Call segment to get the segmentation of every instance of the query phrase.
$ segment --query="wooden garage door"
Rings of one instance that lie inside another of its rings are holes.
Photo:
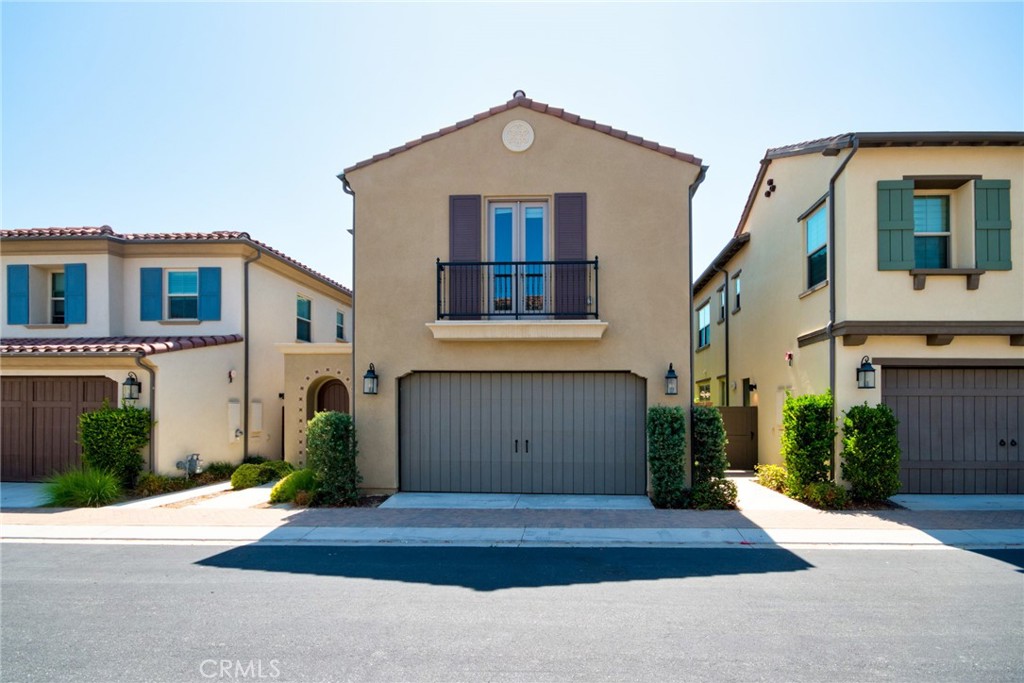
[[[646,490],[645,433],[646,381],[630,373],[455,373],[419,372],[400,381],[400,487],[408,491],[451,492],[602,494],[644,494]]]
[[[892,408],[900,422],[898,432],[902,454],[901,475],[902,493],[1015,494],[1024,492],[1024,466],[1021,443],[1024,431],[1024,368],[884,368],[883,373],[882,398]]]
[[[79,465],[81,460],[81,450],[77,443],[77,422],[79,414],[100,408],[105,398],[114,406],[117,401],[117,384],[111,379],[99,377],[4,377],[0,383],[0,405],[2,424],[0,428],[0,477],[5,481],[26,481],[41,480],[54,473],[65,471]]]

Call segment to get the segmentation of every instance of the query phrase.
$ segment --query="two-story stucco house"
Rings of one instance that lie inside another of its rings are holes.
[[[174,474],[177,462],[196,452],[206,461],[240,462],[247,454],[275,458],[298,448],[300,423],[284,416],[285,396],[297,405],[346,409],[351,385],[351,291],[242,232],[119,234],[106,226],[99,228],[54,228],[1,231],[0,299],[3,303],[0,357],[2,364],[2,475],[4,480],[35,480],[77,465],[81,457],[76,441],[77,415],[108,400],[115,406],[136,382],[137,405],[151,408],[155,426],[147,457],[150,470]],[[321,356],[329,352],[332,361],[325,364]]]
[[[694,382],[712,405],[757,406],[757,438],[760,463],[779,463],[784,394],[833,391],[838,417],[855,404],[885,402],[899,418],[902,492],[939,493],[1020,493],[1024,488],[1024,190],[1024,133],[854,133],[767,150],[733,238],[694,284]]]
[[[355,374],[376,376],[377,390],[364,386],[353,398],[360,443],[360,466],[368,489],[392,491],[642,494],[647,490],[645,412],[653,404],[688,405],[689,317],[679,303],[689,301],[690,201],[704,173],[698,158],[526,98],[520,91],[509,102],[346,169],[340,177],[354,200],[354,274],[356,291]],[[666,394],[670,365],[683,391]]]

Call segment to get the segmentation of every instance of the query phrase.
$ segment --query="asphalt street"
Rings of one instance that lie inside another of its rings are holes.
[[[1024,551],[727,549],[255,547],[3,544],[0,677],[4,681],[202,681],[221,680],[332,681],[1024,681]]]

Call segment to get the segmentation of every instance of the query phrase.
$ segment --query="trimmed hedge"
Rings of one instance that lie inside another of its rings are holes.
[[[780,493],[786,493],[786,485],[787,475],[785,467],[779,465],[763,464],[755,465],[755,481],[759,484],[765,487]]]
[[[115,475],[122,487],[129,489],[133,487],[145,463],[140,450],[150,441],[151,420],[149,410],[128,405],[113,409],[106,401],[100,409],[80,415],[78,421],[79,442],[82,448],[82,459],[87,468],[109,471]]]
[[[648,462],[651,474],[651,500],[657,508],[674,508],[685,507],[687,500],[687,494],[685,489],[686,417],[681,407],[656,405],[648,409],[646,425],[648,440]]]
[[[289,463],[282,461],[265,461],[260,464],[244,463],[235,470],[231,477],[231,482],[233,490],[239,490],[265,484],[288,475],[295,469]]]
[[[58,507],[99,507],[112,503],[121,497],[122,490],[117,475],[112,472],[89,468],[73,470],[55,476],[46,481],[44,488],[46,505]]]
[[[699,482],[694,485],[691,494],[690,506],[700,510],[731,509],[736,508],[737,494],[737,488],[735,482],[722,478],[715,478],[710,480]]]
[[[787,472],[787,487],[790,492],[802,492],[809,484],[831,481],[830,463],[836,430],[832,417],[832,397],[830,392],[818,395],[793,396],[787,392],[783,410],[782,452]]]
[[[881,502],[896,494],[900,488],[899,473],[901,453],[897,436],[898,421],[888,405],[881,404],[871,407],[866,404],[851,407],[845,414],[843,432],[842,475],[851,485],[851,494],[855,500],[865,502]]]
[[[301,491],[312,492],[315,490],[316,486],[315,476],[313,471],[309,469],[301,469],[291,473],[277,483],[272,490],[270,497],[270,503],[276,504],[281,503],[292,502],[296,498],[296,494]]]
[[[844,487],[833,482],[815,482],[807,485],[801,492],[798,499],[816,508],[837,510],[846,508],[848,504],[848,494]]]
[[[311,497],[315,505],[356,505],[358,501],[358,485],[362,480],[356,461],[358,452],[355,425],[351,415],[333,411],[317,412],[308,423],[306,438],[308,467],[314,474],[319,486]]]
[[[694,406],[692,410],[694,463],[693,478],[694,487],[701,483],[724,478],[729,465],[726,454],[726,433],[721,413],[716,407]]]

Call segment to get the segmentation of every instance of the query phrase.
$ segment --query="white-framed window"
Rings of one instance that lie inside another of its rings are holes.
[[[312,301],[298,294],[296,302],[296,339],[299,341],[308,342],[312,342],[311,327],[311,319],[312,321],[311,309]]]
[[[695,397],[697,404],[707,405],[711,405],[711,387],[710,381],[697,383],[697,394]]]
[[[698,323],[698,349],[704,348],[710,345],[710,303],[706,303],[698,309],[697,317]]]
[[[198,270],[194,269],[185,270],[169,269],[166,271],[166,308],[168,320],[198,320],[199,279]]]
[[[718,320],[719,324],[725,320],[727,312],[727,290],[725,284],[717,290],[719,302]]]
[[[65,276],[64,271],[55,271],[50,273],[49,302],[50,300],[49,321],[52,324],[65,324],[65,297],[66,293]]]
[[[822,206],[808,217],[805,222],[806,246],[806,288],[810,289],[823,282],[827,279],[828,264],[827,229],[826,206]]]
[[[948,268],[950,264],[950,201],[948,195],[927,195],[913,197],[914,217],[914,246],[915,268],[924,269]]]
[[[492,261],[507,264],[493,266],[488,283],[491,314],[518,313],[539,314],[547,311],[551,294],[543,266],[538,263],[547,260],[548,226],[548,204],[544,201],[490,201],[488,205],[489,239],[489,254]],[[517,266],[509,264],[529,263]]]
[[[345,338],[344,323],[344,313],[341,311],[336,311],[336,339],[342,342]]]
[[[740,273],[736,273],[733,278],[734,286],[734,312],[741,310],[741,278]]]

